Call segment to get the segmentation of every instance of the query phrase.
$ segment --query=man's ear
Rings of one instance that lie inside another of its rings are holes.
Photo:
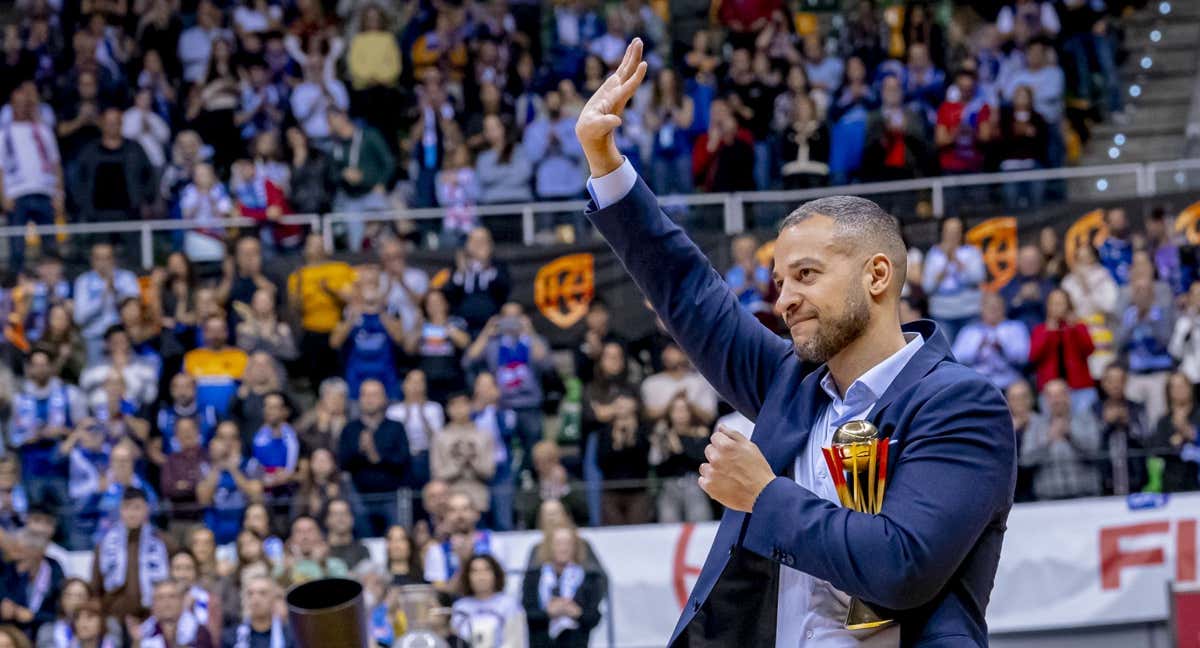
[[[885,295],[896,279],[895,269],[890,259],[884,253],[876,253],[867,260],[866,271],[867,291],[873,298]]]

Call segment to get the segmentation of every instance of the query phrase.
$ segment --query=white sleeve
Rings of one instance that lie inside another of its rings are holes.
[[[446,567],[446,560],[441,545],[436,543],[428,546],[425,552],[424,561],[424,579],[430,583],[449,581],[450,575]]]
[[[598,209],[603,209],[618,202],[626,196],[636,183],[638,176],[630,161],[626,158],[617,169],[599,178],[591,177],[587,182],[587,189]]]

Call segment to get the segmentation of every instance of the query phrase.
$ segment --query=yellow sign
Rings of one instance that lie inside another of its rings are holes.
[[[540,311],[547,319],[560,328],[566,329],[571,327],[581,320],[586,313],[594,295],[595,284],[594,269],[594,256],[589,253],[579,253],[560,257],[546,264],[539,269],[534,280],[534,301]]]
[[[981,287],[987,291],[996,291],[1003,287],[1015,276],[1017,256],[1017,223],[1015,217],[997,217],[986,220],[967,231],[965,239],[968,244],[976,246],[981,250],[985,266],[991,279]]]
[[[1195,245],[1200,244],[1200,202],[1196,202],[1186,208],[1176,217],[1174,227],[1175,231],[1182,233],[1186,236],[1187,242],[1191,245]]]
[[[1064,242],[1064,249],[1068,266],[1073,269],[1077,247],[1086,244],[1097,247],[1108,238],[1108,231],[1104,219],[1104,209],[1097,209],[1086,213],[1074,222],[1067,231]]]

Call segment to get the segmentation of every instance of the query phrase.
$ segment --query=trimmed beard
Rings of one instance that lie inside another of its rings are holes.
[[[794,343],[797,355],[805,362],[824,363],[862,335],[865,331],[870,321],[869,305],[862,289],[852,289],[847,292],[842,315],[834,320],[819,323],[816,333],[804,343]]]

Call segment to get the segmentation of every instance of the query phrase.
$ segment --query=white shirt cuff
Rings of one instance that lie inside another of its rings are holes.
[[[629,160],[625,158],[621,165],[610,173],[598,178],[593,177],[588,179],[587,188],[592,199],[598,209],[603,209],[620,201],[627,195],[636,183],[638,175]]]

